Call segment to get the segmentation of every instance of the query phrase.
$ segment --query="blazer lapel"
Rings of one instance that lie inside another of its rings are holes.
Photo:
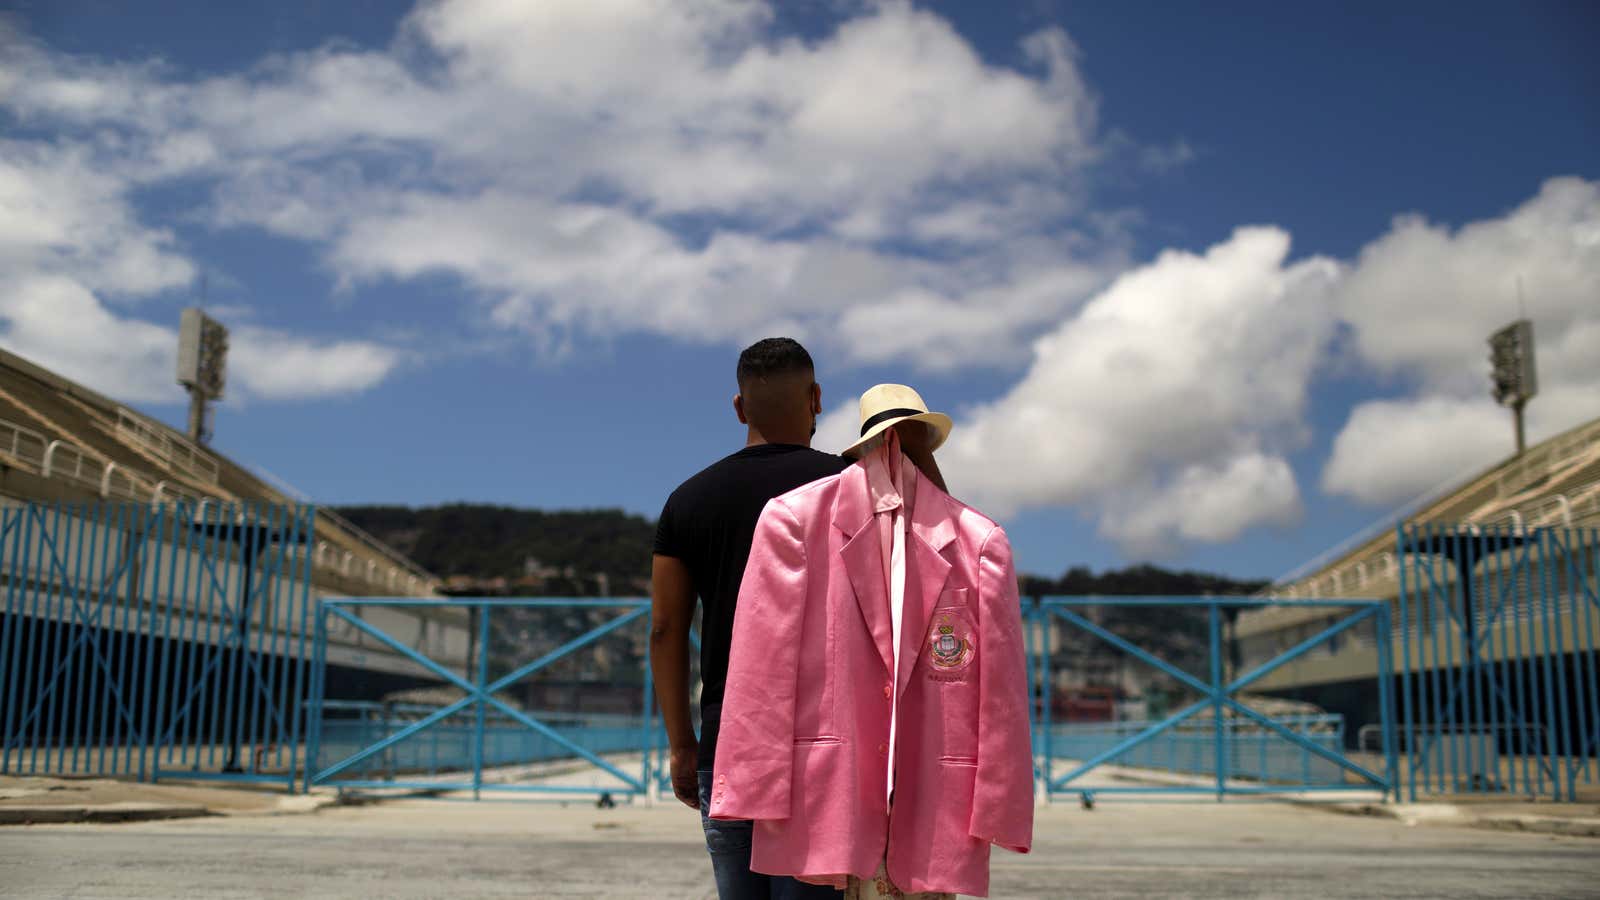
[[[832,524],[848,537],[839,552],[841,563],[850,583],[866,627],[878,651],[886,673],[894,671],[892,626],[884,580],[885,566],[868,496],[864,471],[858,463],[845,470],[842,476]]]
[[[905,690],[917,661],[927,645],[927,628],[952,567],[941,552],[954,540],[955,531],[948,496],[913,468],[916,480],[915,497],[907,542],[908,551],[905,608],[903,612],[900,657],[902,661],[897,677],[897,694]]]

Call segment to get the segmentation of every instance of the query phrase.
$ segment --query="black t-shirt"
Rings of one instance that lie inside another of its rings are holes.
[[[679,486],[669,497],[659,517],[654,553],[679,559],[688,567],[695,592],[703,607],[701,635],[701,728],[698,765],[708,769],[712,764],[728,665],[736,601],[759,516],[768,500],[816,480],[837,474],[853,461],[798,445],[764,444],[742,449],[702,470]]]

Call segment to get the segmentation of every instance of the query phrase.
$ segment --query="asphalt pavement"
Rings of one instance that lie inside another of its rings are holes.
[[[0,894],[7,897],[116,898],[390,897],[395,898],[713,898],[697,814],[683,807],[626,806],[604,811],[582,804],[412,799],[298,815],[213,817],[137,823],[14,826],[0,830]],[[1409,825],[1395,819],[1343,816],[1281,803],[1167,803],[1103,802],[1090,812],[1067,803],[1040,810],[1033,854],[994,853],[992,896],[999,898],[1340,898],[1600,898],[1600,846],[1594,839]]]

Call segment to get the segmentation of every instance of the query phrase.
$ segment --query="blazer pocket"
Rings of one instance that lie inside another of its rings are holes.
[[[842,738],[835,736],[822,735],[824,736],[814,736],[798,737],[794,738],[793,743],[798,746],[806,746],[829,745],[838,744],[842,743]]]
[[[942,609],[951,608],[965,608],[968,604],[969,588],[958,588],[942,591],[936,608]]]
[[[977,767],[977,758],[968,756],[941,756],[940,761],[942,765],[960,766]]]

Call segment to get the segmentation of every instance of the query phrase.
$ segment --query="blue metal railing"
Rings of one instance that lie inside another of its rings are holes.
[[[1378,790],[1388,796],[1395,790],[1397,769],[1389,679],[1389,623],[1387,606],[1374,600],[1267,600],[1227,597],[1037,597],[1030,614],[1034,659],[1035,735],[1039,773],[1048,794],[1203,793],[1216,795],[1339,790]],[[1268,716],[1239,700],[1239,694],[1274,671],[1366,621],[1374,623],[1379,643],[1379,704],[1384,750],[1380,772],[1345,754],[1342,719],[1331,738],[1308,728],[1304,719]],[[1124,657],[1147,666],[1198,698],[1159,721],[1085,726],[1053,723],[1055,686],[1049,629],[1063,625],[1102,641]],[[1277,606],[1316,607],[1342,611],[1336,621],[1271,659],[1237,675],[1225,676],[1222,635],[1224,610]],[[1197,676],[1092,620],[1086,613],[1095,607],[1159,610],[1196,609],[1204,611],[1207,675]],[[1134,785],[1096,783],[1087,776],[1106,765],[1132,766],[1205,776],[1205,783],[1190,782]],[[1067,761],[1069,770],[1057,776],[1058,761]]]
[[[486,790],[485,770],[562,759],[580,760],[612,775],[622,793],[665,784],[665,748],[648,669],[639,674],[636,715],[575,717],[517,709],[495,696],[583,648],[645,625],[649,602],[641,598],[331,599],[318,607],[310,596],[311,555],[303,550],[316,521],[311,507],[211,503],[198,505],[64,504],[13,505],[0,515],[0,773],[212,778],[308,785],[442,780]],[[1091,773],[1105,764],[1183,774],[1205,793],[1350,788],[1421,795],[1475,790],[1568,801],[1600,777],[1600,530],[1404,525],[1398,529],[1401,592],[1392,629],[1389,605],[1376,601],[1171,597],[1049,597],[1023,603],[1035,697],[1053,696],[1061,668],[1074,662],[1052,651],[1051,628],[1084,634],[1178,687],[1191,700],[1170,716],[1120,723],[1059,722],[1049,701],[1034,706],[1039,771],[1052,793],[1093,790]],[[456,607],[477,611],[476,641],[487,646],[489,612],[509,606],[615,610],[615,617],[509,673],[492,677],[481,655],[467,671],[440,663],[356,614],[360,608]],[[1329,651],[1340,641],[1376,657],[1370,683],[1378,707],[1366,724],[1376,753],[1347,754],[1341,720],[1265,715],[1240,696],[1281,666]],[[463,694],[442,707],[341,707],[326,694],[327,628],[336,622]],[[1299,642],[1239,673],[1226,671],[1221,624],[1230,609],[1313,607],[1328,611]],[[1090,607],[1191,611],[1197,663],[1184,669],[1091,614]],[[624,766],[614,756],[639,754]]]
[[[645,793],[651,780],[654,716],[652,678],[646,665],[642,687],[642,715],[629,722],[590,726],[517,709],[496,695],[579,650],[648,617],[648,599],[545,598],[452,598],[448,599],[332,598],[323,600],[317,621],[316,658],[306,789],[313,785],[335,785],[342,788],[471,788],[476,799],[484,790],[559,793]],[[385,724],[359,747],[348,741],[350,728],[327,717],[326,712],[339,709],[324,698],[328,620],[338,620],[462,692],[462,699],[419,713],[411,722]],[[498,678],[489,678],[490,613],[506,608],[539,609],[618,609],[619,615]],[[465,608],[474,611],[479,652],[470,676],[460,675],[355,614],[358,608]],[[555,759],[580,759],[616,778],[616,783],[602,787],[485,780],[485,768]],[[436,774],[450,768],[429,758],[430,741],[444,746],[444,762],[453,762],[471,781],[410,777],[362,778],[400,753],[419,763],[427,757],[429,765],[419,771]],[[599,754],[625,750],[641,753],[638,775],[627,772]]]
[[[1460,526],[1435,523],[1404,523],[1396,528],[1397,556],[1401,561],[1398,612],[1402,662],[1400,686],[1406,791],[1413,801],[1421,794],[1500,793],[1555,800],[1577,800],[1578,784],[1593,785],[1600,776],[1600,662],[1600,530],[1579,528],[1525,528],[1504,524]]]
[[[294,783],[301,763],[301,703],[308,685],[311,555],[303,550],[314,532],[315,515],[312,507],[208,501],[200,504],[31,503],[0,509],[0,762],[0,774],[105,774],[149,780],[165,777]]]
[[[530,716],[545,723],[566,741],[553,740],[496,711],[485,715],[481,761],[485,769],[523,766],[578,758],[566,742],[575,743],[599,755],[638,751],[646,724],[640,715],[581,715],[557,712],[528,712]],[[407,782],[471,773],[476,757],[476,714],[464,711],[445,718],[409,739],[392,744],[341,773],[345,777],[328,783],[338,785],[354,781],[381,781],[392,785],[402,778]],[[324,701],[321,705],[319,752],[331,758],[345,758],[394,735],[400,730],[437,711],[439,707],[414,704],[392,704],[368,701]]]
[[[1224,719],[1224,754],[1230,779],[1301,790],[1320,785],[1344,787],[1344,770],[1327,758],[1253,724]],[[1166,730],[1114,757],[1117,766],[1198,776],[1214,776],[1219,766],[1214,730],[1210,724],[1200,720]],[[1051,730],[1050,745],[1056,758],[1082,760],[1094,758],[1158,724],[1150,721],[1131,720],[1117,722],[1055,724]],[[1345,736],[1344,717],[1340,715],[1276,716],[1275,721],[1331,754],[1343,752]],[[1036,736],[1036,751],[1043,753],[1044,736]]]

